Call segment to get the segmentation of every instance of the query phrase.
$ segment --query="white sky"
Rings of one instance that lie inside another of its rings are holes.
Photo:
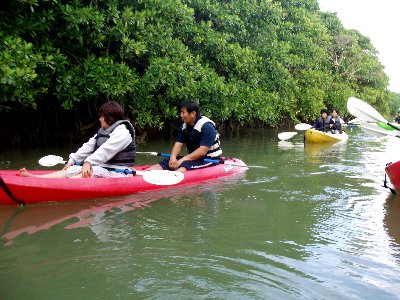
[[[389,78],[389,90],[400,93],[400,0],[318,0],[321,11],[336,12],[338,17],[342,22],[345,28],[350,29],[356,29],[362,34],[370,38],[374,47],[379,51],[378,57],[380,61],[385,67],[385,72]]]

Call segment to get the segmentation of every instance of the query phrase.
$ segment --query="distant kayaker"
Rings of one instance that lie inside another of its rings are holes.
[[[73,177],[80,178],[103,177],[117,177],[128,176],[123,173],[119,173],[112,171],[116,167],[130,167],[134,165],[136,153],[135,138],[135,131],[133,126],[128,120],[124,119],[124,111],[120,104],[114,101],[108,101],[100,106],[98,111],[101,127],[96,134],[80,147],[77,152],[69,154],[69,160],[62,170],[42,175],[34,175],[30,173],[24,168],[20,169],[19,175],[23,176],[49,178],[58,178]]]
[[[175,170],[181,172],[207,167],[214,164],[209,162],[204,162],[204,158],[210,158],[217,159],[222,153],[219,138],[219,134],[216,129],[214,122],[200,113],[199,105],[193,101],[186,101],[181,103],[179,107],[180,111],[180,117],[184,123],[179,128],[175,143],[171,151],[170,157],[163,160],[158,164],[150,167],[149,170]],[[184,145],[186,145],[187,154],[182,156],[181,155]]]
[[[329,127],[331,129],[332,133],[342,133],[342,130],[345,125],[345,124],[344,120],[340,117],[338,108],[337,110],[335,107],[332,111]]]
[[[320,113],[320,117],[317,118],[312,127],[313,128],[317,130],[322,131],[324,132],[329,130],[329,126],[331,118],[332,117],[328,116],[328,112],[327,109],[322,109]]]
[[[400,111],[398,111],[398,115],[396,116],[395,121],[396,123],[400,124]]]

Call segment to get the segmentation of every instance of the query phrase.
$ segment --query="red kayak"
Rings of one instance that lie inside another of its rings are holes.
[[[232,175],[247,170],[246,164],[239,159],[230,158],[210,167],[204,168],[183,173],[179,183],[158,182],[157,179],[151,181],[145,180],[144,176],[138,175],[119,178],[85,178],[81,179],[71,178],[53,179],[17,176],[18,171],[14,170],[0,170],[0,205],[19,205],[32,204],[45,201],[48,202],[68,201],[129,195],[140,192],[175,187]],[[138,171],[145,170],[149,166],[138,166],[134,169]],[[31,171],[32,174],[44,174],[50,171]],[[155,171],[144,172],[150,173]]]
[[[399,161],[392,163],[388,163],[385,169],[386,173],[389,178],[391,183],[395,188],[398,191],[400,191],[400,161]],[[386,178],[385,180],[385,187],[386,185]]]

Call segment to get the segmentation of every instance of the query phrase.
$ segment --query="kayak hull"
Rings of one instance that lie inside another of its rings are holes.
[[[69,201],[127,195],[148,191],[179,186],[229,176],[247,170],[246,164],[239,159],[227,159],[224,164],[219,164],[209,167],[196,170],[190,171],[184,173],[184,178],[180,183],[169,185],[160,185],[147,182],[140,175],[117,178],[63,178],[59,179],[49,178],[22,177],[17,175],[19,171],[13,170],[0,170],[0,205],[34,204],[40,202],[48,202]],[[31,171],[32,174],[45,174],[53,171]],[[135,170],[145,170],[149,166],[136,166]]]
[[[388,163],[385,169],[385,171],[391,183],[397,191],[400,191],[400,161],[399,161],[392,163]]]
[[[344,132],[340,133],[342,134],[336,133],[335,134],[319,131],[314,129],[310,129],[305,132],[305,139],[309,142],[318,143],[335,142],[344,141],[348,139],[348,135]]]

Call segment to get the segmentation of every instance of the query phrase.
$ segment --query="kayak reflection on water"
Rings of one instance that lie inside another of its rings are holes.
[[[54,204],[55,203],[44,203],[25,207],[5,206],[0,210],[0,237],[5,241],[4,246],[10,246],[16,238],[25,233],[32,234],[49,229],[64,222],[71,221],[63,228],[68,229],[74,229],[84,227],[90,227],[100,241],[107,241],[107,233],[109,225],[104,222],[117,215],[138,209],[143,209],[149,207],[151,203],[164,198],[175,200],[179,202],[181,198],[188,196],[188,192],[187,187],[182,187],[171,190],[156,191],[117,198],[105,199],[97,201],[81,201],[70,203],[66,202]],[[207,193],[207,198],[217,199],[220,189],[234,185],[244,177],[246,173],[239,173],[234,176],[229,178],[219,179],[211,183],[207,183],[207,191],[201,183],[193,186],[190,190],[190,197],[191,201],[204,198],[195,196]]]

